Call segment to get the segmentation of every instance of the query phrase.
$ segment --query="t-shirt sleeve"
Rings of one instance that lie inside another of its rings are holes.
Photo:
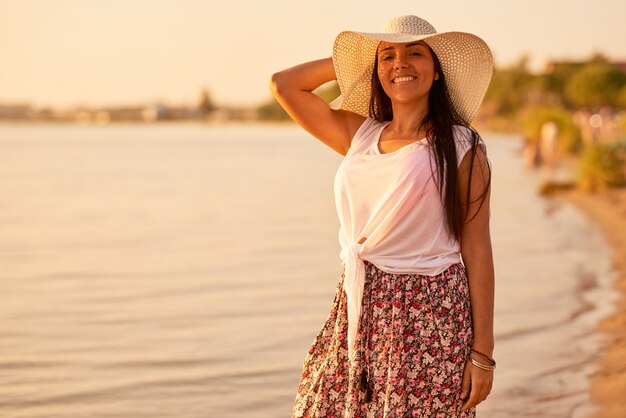
[[[467,155],[471,148],[472,144],[472,132],[470,129],[460,126],[455,126],[454,129],[455,142],[457,155],[457,168],[462,164],[463,158]],[[487,150],[486,145],[480,136],[478,140],[478,145],[482,148],[484,153],[487,154]]]

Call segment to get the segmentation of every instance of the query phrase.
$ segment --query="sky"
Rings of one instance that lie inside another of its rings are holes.
[[[197,104],[202,88],[208,89],[215,103],[221,106],[253,106],[271,99],[268,85],[272,73],[301,63],[331,56],[334,38],[343,30],[378,32],[388,19],[411,13],[426,19],[440,32],[453,31],[471,32],[483,38],[491,48],[497,66],[511,65],[525,55],[529,56],[531,70],[540,71],[549,60],[586,59],[600,51],[613,60],[626,61],[626,0],[526,0],[522,1],[464,0],[435,0],[428,2],[401,0],[370,1],[362,0],[219,0],[0,0],[0,103],[29,103],[33,105],[58,107],[164,103],[175,104]]]

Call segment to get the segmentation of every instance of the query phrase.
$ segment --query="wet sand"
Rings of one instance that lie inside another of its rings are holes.
[[[578,191],[559,192],[559,196],[579,207],[591,220],[599,225],[614,249],[613,260],[613,268],[617,273],[614,287],[620,294],[620,299],[616,302],[614,312],[598,322],[599,330],[607,337],[603,340],[596,371],[589,376],[590,382],[590,397],[599,409],[589,418],[621,418],[626,417],[626,188],[621,188],[600,193],[590,194]]]

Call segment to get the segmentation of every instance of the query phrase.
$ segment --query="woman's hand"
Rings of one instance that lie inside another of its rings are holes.
[[[462,382],[461,397],[462,400],[467,399],[462,408],[462,412],[477,405],[488,397],[492,387],[494,371],[484,370],[472,364],[469,359],[468,359],[465,365]],[[477,361],[481,361],[480,359],[476,359]]]

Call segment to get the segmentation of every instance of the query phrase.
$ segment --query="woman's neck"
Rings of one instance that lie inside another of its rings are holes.
[[[395,138],[411,139],[418,140],[422,138],[423,133],[429,129],[429,126],[423,126],[422,129],[419,129],[422,122],[428,113],[428,106],[426,102],[426,106],[422,106],[420,110],[413,104],[409,106],[407,105],[393,104],[393,117],[392,121],[385,129],[389,135]]]

